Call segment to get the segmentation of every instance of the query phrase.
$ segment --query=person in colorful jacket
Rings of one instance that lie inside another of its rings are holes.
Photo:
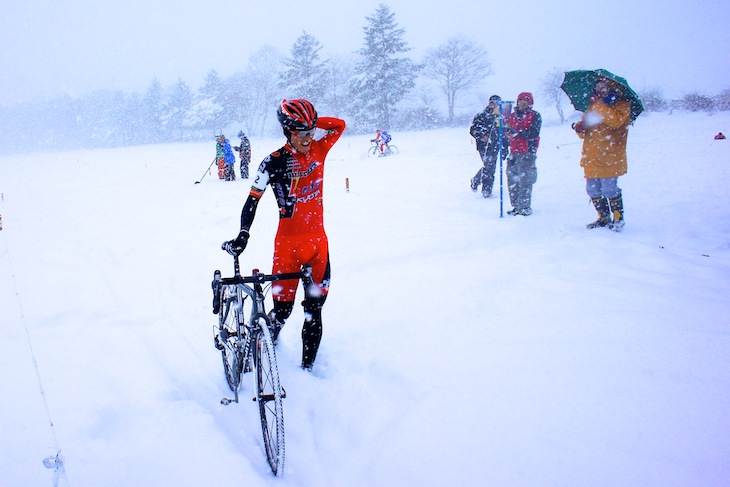
[[[234,168],[235,158],[228,139],[222,134],[218,134],[216,137],[216,154],[219,179],[224,179],[227,181],[231,181],[235,180],[235,175]]]
[[[532,109],[534,102],[532,94],[528,92],[522,92],[517,97],[515,109],[508,118],[508,129],[505,130],[508,135],[510,150],[510,155],[507,160],[506,172],[507,176],[510,201],[513,209],[506,213],[512,215],[520,215],[527,216],[532,214],[531,202],[532,188],[537,179],[536,154],[539,145],[541,125],[541,115]]]
[[[499,150],[499,125],[500,121],[499,106],[502,98],[495,94],[489,98],[489,102],[485,109],[474,117],[470,130],[470,135],[476,140],[476,148],[482,161],[482,166],[470,181],[472,191],[476,192],[482,184],[482,197],[490,198],[492,193]],[[502,155],[503,161],[507,156],[509,146],[507,138],[502,137]]]
[[[580,164],[583,168],[586,181],[586,190],[598,213],[598,220],[587,225],[588,229],[606,227],[619,232],[625,225],[622,192],[618,185],[618,177],[627,173],[627,163],[626,148],[631,109],[630,102],[624,97],[620,86],[608,78],[597,78],[590,103],[579,122],[575,123],[573,127],[577,134],[583,141],[582,153]]]
[[[303,265],[311,264],[313,285],[304,290],[303,304],[305,319],[302,331],[302,369],[312,370],[322,336],[322,309],[328,294],[330,279],[330,265],[328,241],[323,222],[324,167],[327,154],[345,130],[345,121],[334,117],[319,117],[313,105],[306,99],[285,100],[278,107],[277,116],[287,141],[285,145],[265,158],[259,167],[247,199],[242,209],[239,235],[234,240],[223,242],[223,249],[236,256],[245,249],[258,204],[267,186],[271,186],[279,207],[279,223],[274,245],[273,274],[299,272]],[[282,326],[292,312],[298,284],[297,280],[279,281],[273,289],[273,308],[269,316],[274,327],[273,337],[276,342]]]

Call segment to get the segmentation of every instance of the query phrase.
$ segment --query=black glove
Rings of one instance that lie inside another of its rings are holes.
[[[221,246],[221,248],[230,254],[236,256],[241,254],[247,245],[249,237],[249,231],[241,230],[239,234],[235,239],[228,241],[224,242]]]

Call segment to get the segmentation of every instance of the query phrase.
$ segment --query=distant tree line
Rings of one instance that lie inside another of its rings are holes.
[[[314,36],[305,32],[295,41],[287,58],[271,46],[264,46],[252,55],[243,70],[224,79],[211,69],[200,89],[194,90],[181,78],[172,86],[164,87],[154,78],[144,94],[104,90],[76,98],[66,96],[50,100],[40,100],[0,108],[0,151],[5,153],[41,149],[46,146],[61,149],[104,147],[168,142],[212,140],[213,134],[233,125],[254,136],[278,134],[274,111],[281,98],[309,98],[321,112],[346,118],[351,133],[371,132],[378,128],[397,130],[429,129],[464,122],[457,118],[458,99],[477,87],[491,72],[486,50],[462,36],[452,38],[442,46],[429,51],[422,63],[414,62],[407,54],[410,49],[393,13],[386,5],[381,4],[365,19],[363,46],[356,54],[322,59],[320,53],[322,46]],[[433,108],[435,99],[428,84],[442,91],[448,110],[447,116]]]
[[[51,148],[55,150],[123,146],[169,142],[212,140],[214,134],[232,126],[239,127],[252,136],[279,134],[273,110],[282,98],[306,98],[312,101],[320,112],[346,118],[350,133],[367,133],[379,128],[404,131],[468,125],[474,116],[473,111],[461,112],[458,100],[474,94],[482,106],[486,105],[487,93],[481,93],[485,78],[493,73],[487,50],[463,35],[452,37],[443,44],[427,50],[420,64],[408,57],[409,46],[393,12],[382,3],[365,20],[362,48],[356,54],[322,59],[320,42],[305,30],[295,42],[288,57],[267,44],[250,56],[242,70],[224,79],[213,69],[196,91],[181,79],[166,88],[154,78],[144,94],[102,90],[76,98],[65,96],[50,100],[38,100],[0,108],[0,154]],[[691,93],[681,101],[666,101],[658,88],[639,92],[647,111],[679,108],[696,111],[727,110],[730,103],[730,89],[714,98]],[[560,87],[564,71],[554,68],[542,82],[541,96],[555,107],[562,123],[565,119],[564,107],[571,107]],[[446,113],[442,113],[436,106],[446,106]]]

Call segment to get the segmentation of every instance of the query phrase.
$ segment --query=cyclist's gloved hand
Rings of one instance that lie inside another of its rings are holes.
[[[246,247],[249,237],[249,231],[241,230],[239,234],[235,239],[228,241],[224,242],[221,247],[227,252],[232,255],[240,255]]]

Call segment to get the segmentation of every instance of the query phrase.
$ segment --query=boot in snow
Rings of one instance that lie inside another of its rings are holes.
[[[588,229],[594,229],[600,227],[607,227],[611,222],[610,215],[609,200],[605,197],[598,198],[593,198],[592,201],[598,213],[598,219],[594,222],[587,224],[586,227]]]
[[[608,225],[610,229],[617,232],[621,231],[625,224],[623,207],[622,196],[618,196],[609,200],[612,213],[613,217],[613,221]]]

